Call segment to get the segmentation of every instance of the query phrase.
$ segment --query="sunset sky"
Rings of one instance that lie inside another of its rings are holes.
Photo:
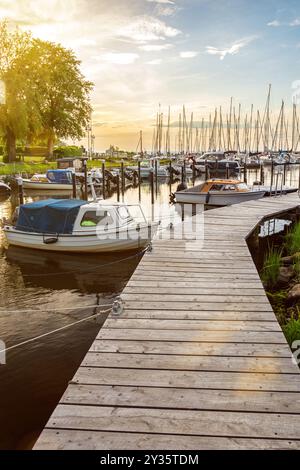
[[[272,83],[272,107],[275,112],[280,106],[281,97],[291,106],[294,82],[300,79],[300,0],[99,0],[0,0],[0,18],[7,18],[25,30],[31,30],[35,37],[58,42],[73,49],[82,62],[82,70],[86,77],[96,84],[92,95],[94,132],[96,136],[96,148],[103,151],[111,143],[127,149],[136,149],[139,129],[144,129],[146,147],[150,147],[154,121],[159,103],[166,114],[169,104],[172,110],[172,120],[177,122],[179,110],[184,103],[189,111],[193,111],[197,122],[210,114],[216,106],[228,107],[231,95],[247,111],[252,103],[257,107],[264,107],[268,84]]]

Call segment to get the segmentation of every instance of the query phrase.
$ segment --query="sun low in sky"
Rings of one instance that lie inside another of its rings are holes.
[[[280,100],[284,99],[289,106],[292,102],[293,83],[300,79],[300,0],[191,0],[0,0],[0,19],[6,18],[23,29],[30,30],[35,37],[57,42],[74,50],[82,63],[82,70],[86,77],[96,83],[92,96],[94,132],[96,136],[96,150],[105,150],[111,143],[126,149],[135,149],[140,128],[144,130],[146,147],[150,150],[153,127],[157,110],[160,103],[164,112],[171,106],[172,120],[177,122],[179,111],[184,103],[189,112],[194,112],[194,119],[199,121],[219,106],[228,109],[230,97],[246,111],[252,104],[263,109],[266,98],[268,83],[272,83],[272,107],[276,112],[280,106]]]

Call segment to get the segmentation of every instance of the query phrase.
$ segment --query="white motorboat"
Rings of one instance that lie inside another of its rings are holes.
[[[140,164],[140,174],[142,179],[146,179],[150,177],[151,173],[155,174],[155,160],[156,160],[157,164],[157,176],[160,178],[164,178],[168,177],[168,168],[164,166],[161,166],[160,163],[159,159],[152,159],[153,160],[147,161],[142,161]],[[128,165],[127,170],[134,171],[138,172],[138,166],[129,166]]]
[[[24,189],[52,190],[72,190],[72,171],[68,170],[48,170],[46,174],[36,174],[30,179],[22,179],[22,184]]]
[[[66,252],[115,252],[129,250],[136,250],[147,246],[156,232],[159,223],[148,223],[140,206],[121,203],[110,203],[99,200],[92,202],[70,199],[47,199],[20,206],[16,223],[12,225],[4,225],[4,230],[8,243],[12,245],[42,250]]]
[[[175,193],[176,202],[179,203],[200,204],[204,204],[216,206],[224,206],[262,198],[266,194],[266,189],[254,189],[250,188],[244,183],[238,180],[210,179],[199,185]]]
[[[216,152],[210,151],[212,152],[207,152],[200,156],[195,159],[195,166],[199,172],[204,173],[206,170],[206,166],[211,171],[222,173],[226,172],[227,168],[231,173],[239,173],[240,169],[239,161],[227,152],[216,151]]]

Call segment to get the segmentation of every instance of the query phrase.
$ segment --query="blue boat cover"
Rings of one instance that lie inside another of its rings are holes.
[[[47,199],[28,204],[20,205],[18,220],[16,225],[16,229],[22,231],[49,234],[72,234],[74,224],[80,208],[83,205],[88,203],[82,200],[70,199],[61,200],[57,199]]]
[[[72,184],[72,172],[69,170],[63,170],[57,169],[59,170],[48,170],[47,173],[47,177],[52,183],[65,184]]]

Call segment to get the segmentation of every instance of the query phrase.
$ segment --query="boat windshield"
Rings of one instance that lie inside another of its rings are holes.
[[[243,191],[248,190],[248,187],[246,183],[240,183],[238,185],[237,184],[238,190]]]
[[[98,225],[110,225],[113,221],[112,217],[108,211],[95,211],[97,210],[91,211],[90,210],[85,212],[80,223],[81,227],[94,227]]]
[[[126,206],[121,206],[117,208],[117,212],[119,216],[120,221],[123,223],[129,223],[133,221],[137,222],[138,223],[142,223],[146,222],[146,220],[144,214],[140,205],[130,205]]]
[[[237,186],[234,184],[213,184],[210,189],[210,191],[235,191],[237,190]]]

